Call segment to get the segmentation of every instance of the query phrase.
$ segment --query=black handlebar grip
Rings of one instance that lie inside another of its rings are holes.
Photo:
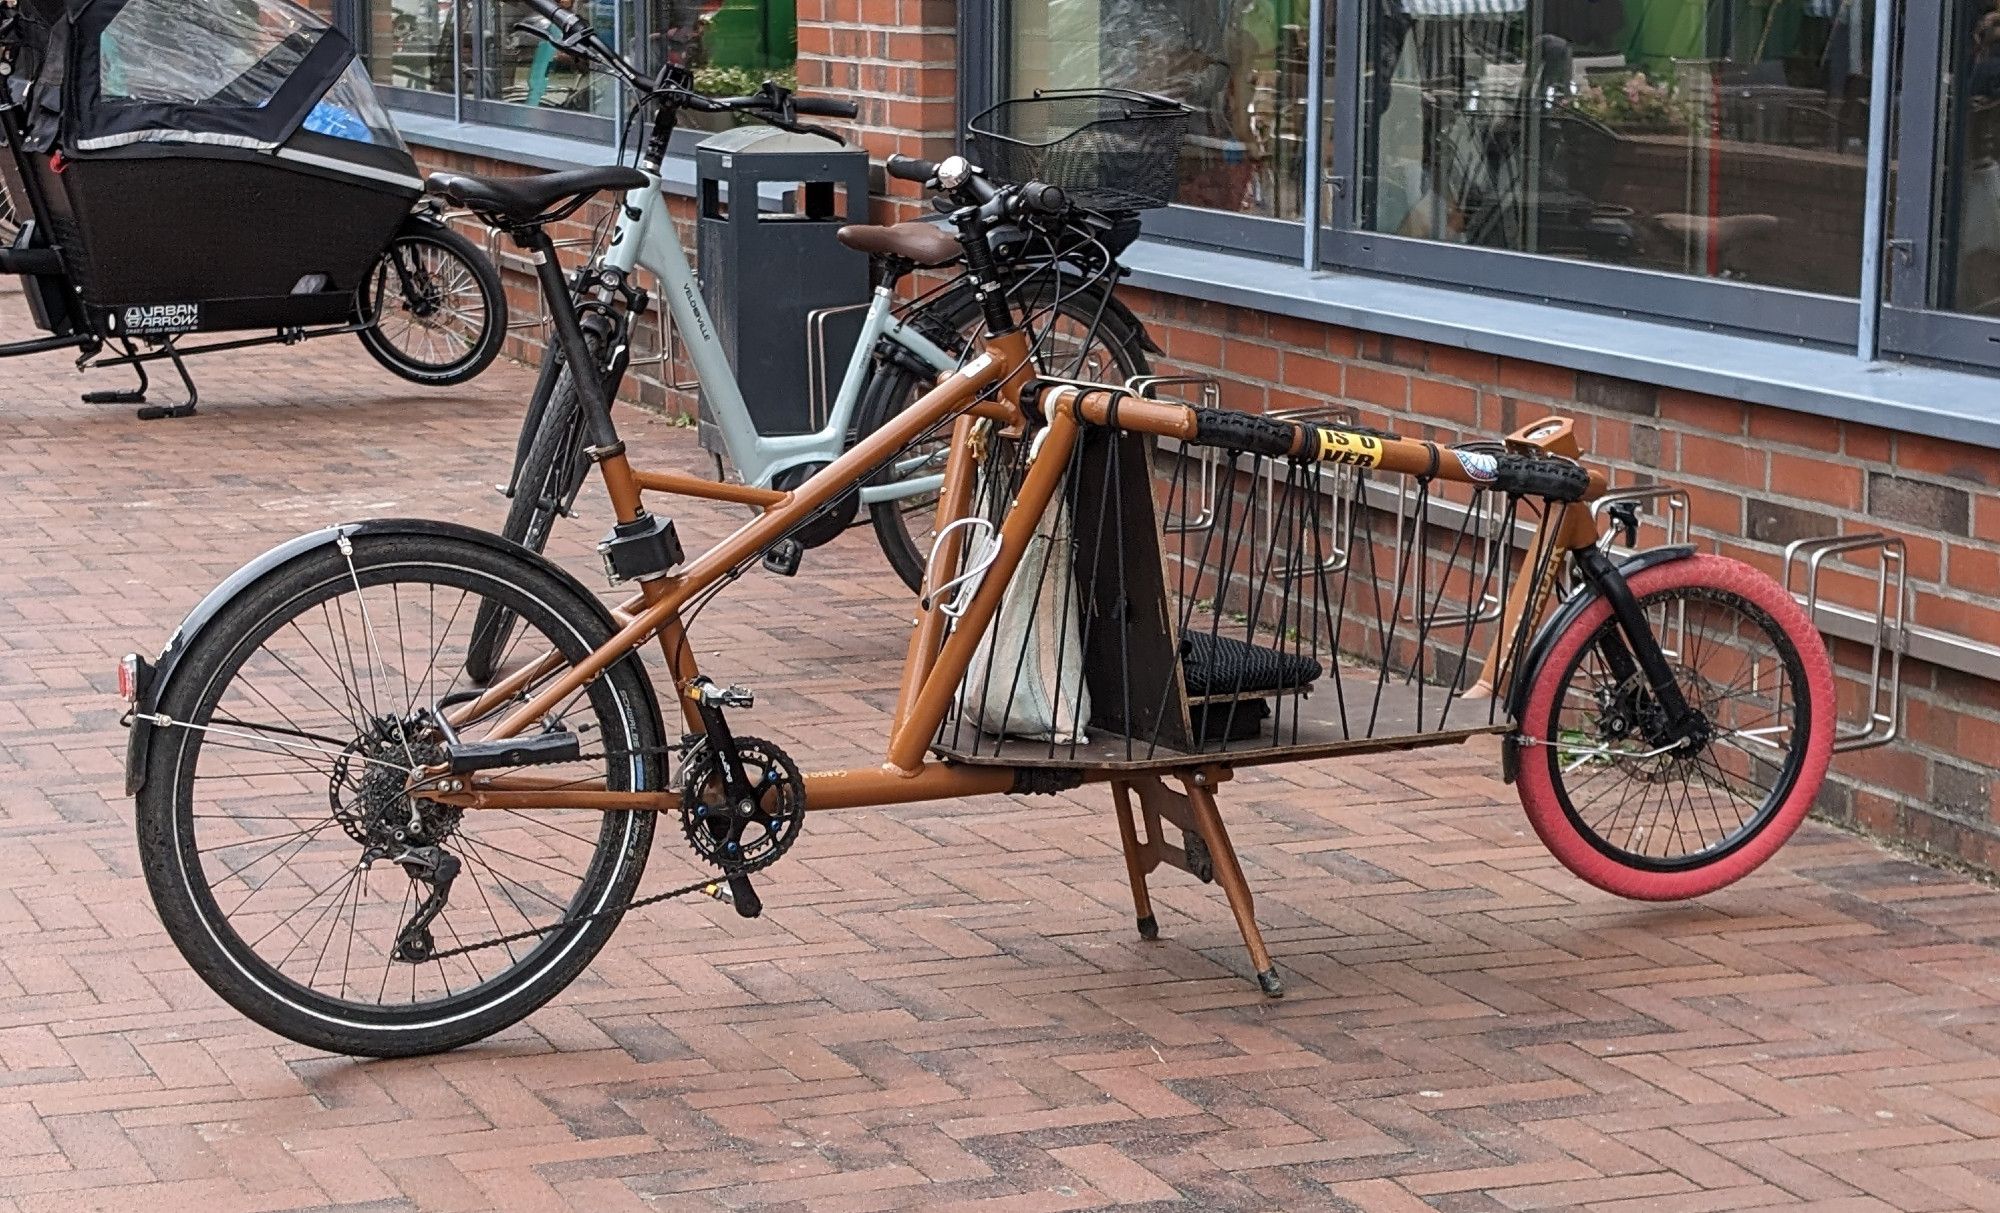
[[[932,161],[897,154],[891,156],[885,161],[884,168],[886,175],[892,178],[922,184],[927,183],[935,178],[938,166]]]
[[[814,97],[794,95],[791,100],[794,112],[801,115],[849,119],[858,117],[858,104],[852,101],[825,97]]]
[[[1581,465],[1564,458],[1505,453],[1494,456],[1495,464],[1492,487],[1503,492],[1541,498],[1556,502],[1579,502],[1588,492],[1590,483],[1589,474]]]
[[[1273,420],[1254,414],[1197,407],[1193,410],[1197,425],[1194,444],[1272,457],[1286,457],[1292,454],[1298,440],[1299,427],[1293,423]]]
[[[1068,201],[1064,192],[1059,186],[1038,182],[1029,182],[1019,187],[1017,195],[1028,211],[1048,215],[1060,214],[1067,207]]]

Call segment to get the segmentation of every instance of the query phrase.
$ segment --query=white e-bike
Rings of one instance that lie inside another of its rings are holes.
[[[717,98],[695,92],[689,71],[669,64],[648,78],[606,44],[577,14],[546,0],[530,0],[549,24],[533,31],[623,79],[653,116],[636,168],[647,180],[624,195],[607,238],[570,280],[585,332],[611,396],[628,368],[632,322],[645,307],[664,306],[705,397],[704,418],[713,424],[722,448],[714,494],[728,500],[722,457],[750,489],[790,489],[897,414],[929,384],[968,356],[980,314],[978,300],[962,277],[954,276],[911,300],[899,300],[898,284],[917,269],[949,272],[963,251],[945,230],[924,222],[844,227],[839,238],[873,260],[876,284],[845,372],[814,433],[773,435],[760,433],[742,395],[661,190],[660,169],[681,110],[735,113],[787,130],[839,137],[802,119],[854,117],[854,102],[797,95],[770,82],[750,97]],[[1157,353],[1140,323],[1104,283],[1116,281],[1115,257],[1138,233],[1137,218],[1070,208],[995,235],[996,260],[1019,311],[1036,329],[1038,356],[1045,372],[1114,383],[1149,372],[1147,352]],[[539,552],[558,516],[568,514],[589,470],[574,372],[552,341],[524,422],[507,491],[506,537]],[[885,554],[912,591],[920,588],[945,450],[938,441],[915,446],[858,491],[831,505],[792,534],[794,556],[838,536],[867,508]],[[958,156],[937,164],[896,155],[884,166],[888,174],[954,194],[980,171]],[[513,620],[496,610],[478,620],[468,668],[476,678],[489,675],[512,630]],[[643,268],[658,287],[650,296],[634,283]]]

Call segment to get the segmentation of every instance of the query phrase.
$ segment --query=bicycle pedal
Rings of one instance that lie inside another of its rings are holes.
[[[746,876],[732,876],[726,882],[730,901],[741,918],[751,919],[760,917],[763,911],[762,902]]]
[[[805,545],[794,539],[785,539],[775,545],[764,554],[762,563],[767,570],[784,577],[794,577],[801,567]]]
[[[81,393],[81,402],[88,404],[144,404],[146,400],[146,392],[134,389],[122,389],[118,390],[103,390]]]

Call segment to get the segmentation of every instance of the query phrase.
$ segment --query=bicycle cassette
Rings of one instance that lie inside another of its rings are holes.
[[[689,751],[682,772],[682,821],[684,833],[697,856],[719,868],[739,875],[759,871],[782,857],[796,839],[804,821],[805,799],[802,778],[794,762],[775,744],[752,737],[736,737],[735,746],[751,795],[733,803],[724,790],[723,768],[717,753],[704,743]]]

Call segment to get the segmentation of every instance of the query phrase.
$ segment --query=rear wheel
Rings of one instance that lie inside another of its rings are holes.
[[[1831,668],[1821,639],[1791,595],[1767,576],[1737,561],[1702,555],[1655,566],[1631,576],[1630,584],[1689,704],[1706,719],[1705,739],[1670,749],[1647,740],[1660,711],[1642,675],[1620,676],[1632,664],[1608,601],[1598,599],[1566,629],[1534,672],[1519,728],[1526,743],[1517,788],[1534,829],[1555,856],[1580,878],[1611,893],[1643,900],[1674,900],[1704,895],[1760,867],[1790,836],[1812,806],[1830,762],[1835,712]]]
[[[507,331],[508,315],[503,285],[492,263],[465,237],[440,225],[413,216],[405,224],[369,272],[357,295],[361,314],[370,320],[357,334],[366,349],[381,365],[403,378],[429,386],[448,386],[466,382],[481,373],[497,356]]]
[[[369,1057],[423,1054],[461,1046],[515,1023],[562,990],[600,950],[641,882],[656,814],[573,809],[459,810],[410,790],[410,771],[439,761],[446,743],[436,720],[469,685],[462,669],[466,631],[480,601],[501,601],[522,622],[523,654],[558,653],[500,705],[454,725],[462,741],[478,741],[531,694],[610,638],[604,611],[566,579],[516,553],[462,537],[355,534],[350,559],[330,545],[292,561],[243,590],[195,639],[158,706],[176,724],[156,726],[136,813],[141,863],[164,926],[192,967],[227,1003],[271,1030],[308,1046]],[[618,662],[527,730],[567,729],[580,739],[580,758],[531,768],[541,778],[602,781],[616,791],[664,787],[661,724],[639,660]]]
[[[1029,316],[1039,372],[1057,377],[1117,384],[1149,372],[1142,331],[1122,310],[1103,305],[1102,294],[1075,291],[1075,283],[1064,283],[1059,292],[1043,277],[1015,297],[1016,313]],[[935,530],[937,492],[928,491],[872,504],[871,515],[880,545],[893,568],[912,591],[921,591]],[[921,396],[928,386],[912,369],[877,360],[857,411],[857,441],[879,430]],[[941,475],[949,452],[949,434],[945,431],[907,448],[873,483],[886,483]],[[972,334],[982,322],[978,302],[969,290],[946,294],[933,306],[943,323],[958,332]]]

